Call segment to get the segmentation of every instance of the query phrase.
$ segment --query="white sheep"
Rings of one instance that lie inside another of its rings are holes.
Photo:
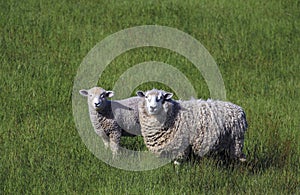
[[[208,100],[206,101],[202,100],[176,101],[171,98],[173,94],[162,90],[154,89],[146,92],[138,91],[136,94],[144,99],[139,104],[139,117],[141,128],[141,132],[145,143],[148,149],[157,155],[163,157],[167,157],[175,160],[174,164],[178,164],[178,160],[185,160],[192,151],[196,156],[201,157],[208,153],[218,153],[224,151],[228,151],[231,158],[238,159],[242,162],[246,160],[245,156],[242,151],[244,139],[244,134],[247,128],[247,123],[245,114],[242,108],[229,102]]]
[[[79,91],[80,94],[88,98],[88,104],[90,119],[95,131],[102,139],[106,148],[110,147],[114,156],[118,153],[120,146],[120,140],[121,136],[133,136],[141,134],[140,130],[140,126],[138,118],[138,101],[141,99],[138,97],[132,97],[127,99],[121,100],[111,101],[107,99],[113,97],[114,93],[113,91],[107,91],[99,87],[94,87],[88,90],[83,89]]]

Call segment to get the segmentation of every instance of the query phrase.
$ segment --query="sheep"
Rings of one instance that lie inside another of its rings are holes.
[[[141,131],[145,144],[149,150],[158,156],[170,158],[173,160],[175,165],[187,159],[191,153],[201,158],[206,154],[222,153],[220,152],[228,151],[231,159],[237,159],[243,162],[247,160],[242,152],[244,139],[244,134],[247,128],[246,115],[242,108],[232,103],[221,101],[208,99],[207,101],[199,99],[193,99],[186,101],[176,101],[172,99],[173,94],[162,90],[153,89],[147,92],[139,91],[136,94],[144,100],[140,101],[138,106]]]
[[[95,131],[102,139],[104,143],[106,150],[109,146],[111,150],[114,158],[118,154],[120,147],[120,140],[121,136],[130,136],[141,135],[140,128],[137,105],[140,98],[138,97],[132,97],[127,99],[121,100],[111,101],[107,99],[114,96],[114,91],[106,91],[105,89],[98,87],[94,87],[88,90],[83,89],[79,91],[80,95],[87,97],[88,101],[88,105],[90,118]]]

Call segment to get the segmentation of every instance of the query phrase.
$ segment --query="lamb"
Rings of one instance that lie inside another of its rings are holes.
[[[192,152],[198,157],[202,157],[206,154],[220,153],[225,151],[229,151],[229,157],[233,159],[237,159],[241,161],[247,161],[242,151],[243,147],[244,137],[247,127],[246,115],[242,108],[232,103],[223,101],[211,100],[192,99],[188,101],[176,101],[172,99],[173,94],[162,90],[153,89],[147,92],[139,91],[136,93],[144,101],[140,101],[138,106],[141,131],[145,143],[148,149],[158,156],[170,158],[174,160],[174,164],[180,164],[180,161],[186,160]]]
[[[140,99],[139,97],[132,97],[127,99],[121,100],[111,101],[107,99],[113,97],[114,93],[113,91],[106,91],[105,89],[98,87],[94,87],[88,90],[83,89],[79,91],[80,94],[88,98],[88,104],[90,119],[95,131],[102,139],[106,148],[110,147],[114,158],[118,154],[120,147],[120,140],[121,136],[130,136],[141,135],[140,128],[138,113],[138,103]]]

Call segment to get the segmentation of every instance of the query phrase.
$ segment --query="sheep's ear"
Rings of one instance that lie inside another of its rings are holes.
[[[165,100],[170,100],[172,98],[173,94],[168,92],[167,92],[163,94]]]
[[[78,92],[83,96],[88,96],[88,90],[83,89]]]
[[[106,91],[106,95],[109,99],[110,98],[114,96],[114,92],[112,91]]]
[[[143,91],[137,91],[137,93],[136,94],[140,97],[145,97],[145,95]]]

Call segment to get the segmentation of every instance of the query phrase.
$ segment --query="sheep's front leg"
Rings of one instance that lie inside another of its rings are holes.
[[[191,153],[191,146],[188,146],[187,148],[182,151],[178,152],[178,153],[173,163],[174,168],[177,174],[179,174],[180,168],[182,163],[186,161]]]
[[[109,135],[110,141],[110,147],[113,155],[113,159],[119,152],[120,142],[121,135],[121,132],[113,132]]]
[[[108,149],[109,145],[109,139],[108,135],[105,135],[107,134],[103,131],[99,131],[98,134],[102,139],[104,144],[105,149]]]

